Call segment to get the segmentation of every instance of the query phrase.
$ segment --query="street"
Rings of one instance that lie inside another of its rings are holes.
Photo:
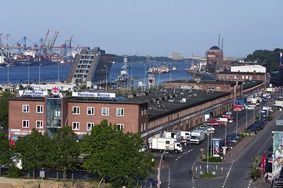
[[[204,187],[209,188],[227,187],[232,188],[245,187],[249,188],[255,185],[251,180],[249,176],[250,168],[255,156],[260,155],[270,147],[272,140],[271,133],[275,127],[275,117],[272,121],[268,122],[264,129],[254,136],[241,141],[230,151],[228,151],[227,155],[232,155],[230,161],[226,161],[221,164],[209,164],[209,169],[215,168],[222,169],[224,175],[213,179],[205,179],[193,178],[193,170],[197,169],[206,172],[206,164],[199,166],[195,166],[201,154],[201,148],[206,149],[207,145],[207,139],[199,145],[187,145],[185,148],[183,153],[179,154],[166,154],[165,159],[162,163],[161,178],[161,187],[174,187],[178,188],[187,187],[200,188]],[[238,113],[238,124],[237,133],[246,128],[246,111],[242,111]],[[213,138],[225,138],[225,127],[217,127],[213,136]],[[236,117],[234,111],[234,123],[227,125],[227,134],[232,133],[236,131]],[[250,125],[254,117],[254,110],[248,110],[247,115],[248,125]],[[282,118],[282,112],[277,112],[280,113],[280,118]],[[240,151],[236,151],[238,146]],[[266,183],[266,187],[271,186]]]

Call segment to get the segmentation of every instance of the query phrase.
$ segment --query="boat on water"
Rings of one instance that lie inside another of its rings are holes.
[[[176,71],[177,70],[176,66],[174,66],[170,69],[173,71]]]
[[[165,64],[160,64],[162,65],[154,65],[150,67],[149,67],[147,72],[152,74],[156,74],[169,73],[170,71],[170,70],[169,66]]]
[[[124,62],[123,66],[121,68],[120,74],[118,76],[115,81],[118,82],[128,82],[129,78],[128,69],[128,62],[127,57],[124,57],[123,63]]]

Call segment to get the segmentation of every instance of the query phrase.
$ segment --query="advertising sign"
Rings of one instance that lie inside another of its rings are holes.
[[[220,155],[220,151],[221,147],[220,149],[220,143],[221,139],[219,138],[212,138],[212,140],[213,154],[212,152],[213,157],[219,157]]]
[[[274,131],[272,132],[273,136],[273,153],[272,172],[273,177],[275,177],[280,174],[281,168],[283,164],[283,132],[281,131]]]
[[[74,97],[87,97],[102,98],[115,98],[116,96],[116,94],[114,93],[98,92],[73,92],[72,95]]]
[[[19,96],[24,96],[39,97],[43,97],[48,95],[48,92],[47,91],[35,90],[19,90]]]

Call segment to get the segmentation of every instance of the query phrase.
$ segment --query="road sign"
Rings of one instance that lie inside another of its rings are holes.
[[[283,120],[276,120],[276,126],[283,126]]]

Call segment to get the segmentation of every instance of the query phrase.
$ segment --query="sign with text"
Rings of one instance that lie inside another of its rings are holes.
[[[116,94],[114,93],[98,92],[73,92],[72,95],[74,97],[84,97],[88,98],[88,97],[92,98],[90,97],[97,98],[115,98],[116,96]]]
[[[19,90],[19,96],[24,96],[39,97],[43,97],[48,95],[48,92],[47,91],[33,90]]]

